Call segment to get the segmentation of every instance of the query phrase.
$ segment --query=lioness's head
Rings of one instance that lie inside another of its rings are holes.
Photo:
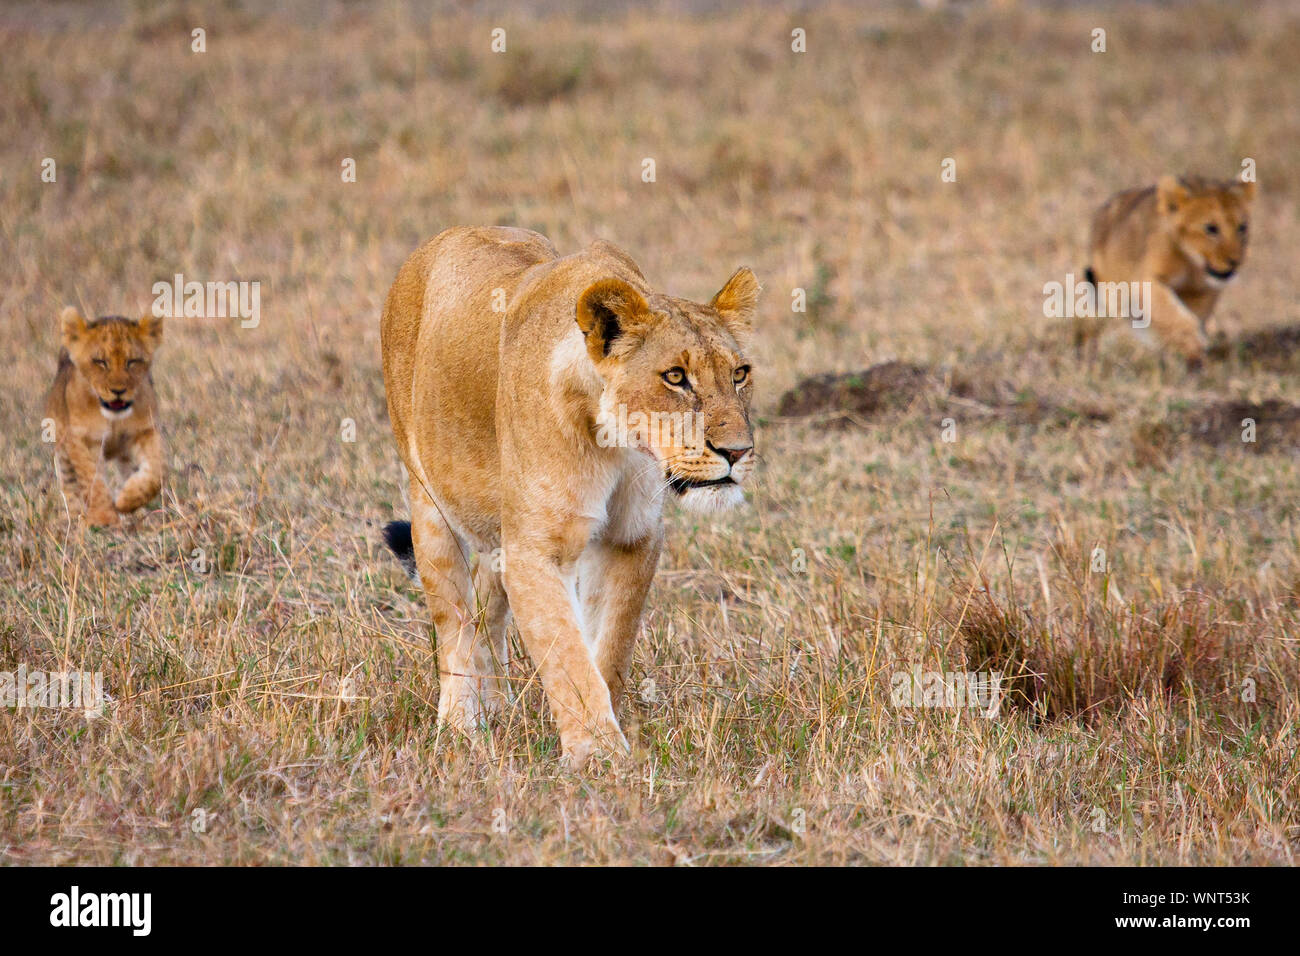
[[[751,329],[759,287],[751,270],[741,267],[707,305],[653,293],[647,298],[626,282],[615,277],[595,282],[580,295],[575,314],[590,356],[604,384],[600,402],[597,442],[635,448],[653,457],[672,491],[688,506],[698,510],[721,510],[743,501],[742,485],[752,472],[755,455],[749,413],[753,390],[751,365],[743,351]]]
[[[1179,249],[1203,271],[1208,284],[1215,287],[1223,285],[1232,277],[1244,258],[1248,235],[1249,208],[1255,194],[1255,182],[1215,182],[1196,177],[1175,178],[1165,175],[1157,184],[1157,201],[1160,214]]]
[[[60,315],[62,343],[79,373],[89,384],[99,401],[102,414],[109,419],[123,418],[131,414],[140,383],[146,379],[153,355],[161,340],[163,320],[148,314],[136,321],[118,316],[102,317],[89,322],[73,307],[66,307]]]

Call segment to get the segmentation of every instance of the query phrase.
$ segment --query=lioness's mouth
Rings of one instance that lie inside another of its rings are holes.
[[[670,475],[667,480],[671,488],[679,495],[685,494],[688,490],[736,483],[729,475],[717,479],[705,480],[691,479],[680,476]]]
[[[116,399],[110,402],[100,399],[101,406],[105,409],[114,412],[122,412],[131,408],[133,404],[132,400]]]
[[[1235,272],[1235,268],[1230,268],[1225,271],[1219,271],[1208,265],[1206,265],[1206,272],[1217,279],[1225,281],[1233,276]]]

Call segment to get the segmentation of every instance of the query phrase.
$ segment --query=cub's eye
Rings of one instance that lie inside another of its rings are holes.
[[[1238,226],[1237,231],[1239,235],[1246,235],[1248,228],[1247,223],[1243,223]]]
[[[107,360],[96,358],[92,360],[94,365],[100,368],[106,369],[108,366]]]
[[[663,379],[668,384],[674,386],[683,386],[686,382],[686,373],[681,367],[673,367],[661,374]]]
[[[1217,224],[1213,223],[1207,223],[1204,227],[1205,232],[1209,235],[1219,235],[1219,228]]]
[[[127,369],[132,368],[143,364],[143,360],[135,358],[127,360]]]
[[[742,385],[747,381],[750,370],[750,366],[740,366],[735,369],[733,373],[733,380],[736,385]]]

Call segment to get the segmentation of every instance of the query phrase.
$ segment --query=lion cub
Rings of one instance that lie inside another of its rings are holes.
[[[162,441],[157,422],[157,402],[150,373],[151,360],[162,336],[162,319],[147,315],[137,321],[115,315],[88,321],[72,306],[60,313],[62,344],[56,376],[46,402],[46,416],[53,422],[57,472],[68,507],[93,525],[110,526],[118,522],[120,514],[129,513],[149,502],[160,490],[164,470]],[[113,460],[133,470],[114,499],[110,493],[100,465]]]
[[[1110,198],[1093,216],[1090,246],[1090,264],[1086,276],[1089,283],[1150,282],[1149,300],[1146,305],[1151,329],[1159,343],[1181,354],[1191,368],[1202,364],[1208,334],[1207,322],[1226,284],[1232,279],[1243,261],[1248,235],[1250,207],[1255,195],[1255,182],[1213,181],[1197,176],[1162,177],[1156,185],[1123,191]],[[1099,329],[1080,327],[1079,340],[1091,338]]]

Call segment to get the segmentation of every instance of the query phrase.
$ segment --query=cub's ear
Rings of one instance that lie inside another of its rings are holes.
[[[137,324],[141,337],[151,350],[155,349],[161,344],[163,328],[163,318],[147,312],[141,316]]]
[[[1227,190],[1245,203],[1250,203],[1254,200],[1257,190],[1257,184],[1253,181],[1237,181]]]
[[[752,331],[752,325],[759,293],[761,288],[753,272],[747,267],[738,268],[712,299],[709,304],[722,318],[729,329],[738,338],[746,338]]]
[[[1158,180],[1157,189],[1158,211],[1162,214],[1173,214],[1189,197],[1188,190],[1180,184],[1176,177],[1169,175],[1164,175]]]
[[[75,342],[86,332],[88,327],[86,321],[75,306],[67,306],[60,313],[60,326],[62,342],[66,347]]]
[[[641,330],[650,319],[649,307],[642,295],[625,281],[614,277],[596,281],[579,296],[576,309],[576,321],[584,336],[589,354],[594,361],[599,363],[609,356],[611,348],[620,337]]]

